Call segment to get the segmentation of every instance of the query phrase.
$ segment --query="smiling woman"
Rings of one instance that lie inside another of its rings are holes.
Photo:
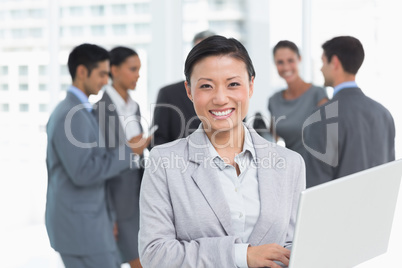
[[[242,122],[248,112],[249,102],[254,90],[255,71],[247,51],[239,41],[219,36],[211,36],[195,46],[190,52],[185,63],[186,87],[188,97],[193,101],[195,110],[202,122],[197,130],[187,138],[155,147],[151,151],[141,187],[139,248],[141,263],[146,267],[280,267],[275,261],[288,265],[294,229],[299,196],[301,191],[305,188],[305,169],[303,160],[299,155],[285,148],[274,146]]]
[[[328,101],[327,95],[324,89],[316,86],[310,83],[305,82],[300,76],[298,67],[301,61],[301,56],[298,48],[293,42],[286,40],[282,40],[277,43],[273,50],[274,60],[279,76],[286,81],[287,88],[276,93],[269,98],[268,109],[272,117],[270,129],[277,141],[279,137],[285,141],[286,147],[301,154],[304,157],[306,150],[302,143],[302,126],[304,122],[314,109]]]
[[[220,132],[220,134],[214,138],[220,138],[222,144],[226,143],[229,133],[243,133],[243,130],[239,132],[238,127],[243,128],[242,121],[245,117],[247,113],[250,99],[253,93],[254,76],[250,77],[246,70],[244,62],[233,57],[224,55],[210,56],[199,61],[194,67],[191,77],[190,82],[185,81],[188,97],[193,100],[196,113],[205,126],[210,129],[206,132],[211,140],[211,133]]]

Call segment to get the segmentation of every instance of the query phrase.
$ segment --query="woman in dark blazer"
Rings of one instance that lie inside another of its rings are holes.
[[[141,62],[136,52],[130,48],[124,47],[116,47],[110,51],[110,75],[112,79],[112,86],[107,86],[101,99],[97,104],[99,121],[100,127],[105,138],[105,147],[112,148],[119,144],[128,142],[134,137],[142,138],[141,114],[139,105],[129,96],[129,91],[135,89],[139,76],[139,71],[141,67]],[[114,232],[118,247],[120,251],[123,263],[128,262],[131,266],[136,268],[141,267],[138,256],[139,205],[139,194],[141,181],[143,170],[139,164],[139,160],[143,152],[144,148],[148,146],[150,139],[145,142],[130,145],[137,147],[137,156],[135,156],[128,171],[107,182],[107,191],[109,200],[111,215],[115,222]]]

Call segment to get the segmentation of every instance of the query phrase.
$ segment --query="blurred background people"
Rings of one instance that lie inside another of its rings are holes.
[[[110,76],[112,80],[112,84],[105,87],[105,91],[101,99],[97,104],[99,111],[101,111],[100,107],[104,107],[105,113],[99,112],[97,114],[100,126],[105,139],[105,145],[111,151],[116,144],[122,144],[143,133],[143,129],[141,125],[141,116],[139,104],[130,97],[129,91],[135,90],[140,74],[141,62],[137,52],[130,48],[120,46],[113,48],[110,52]],[[140,150],[136,159],[132,163],[130,169],[107,182],[107,189],[110,199],[115,223],[114,230],[118,246],[122,259],[123,264],[128,262],[132,268],[136,268],[141,267],[138,256],[139,205],[139,195],[143,169],[139,162],[142,152]]]
[[[192,103],[187,97],[184,80],[177,83],[165,86],[159,90],[154,113],[153,125],[159,126],[154,135],[154,139],[152,143],[153,146],[169,142],[187,136],[197,129],[201,121],[198,118],[196,114]],[[192,40],[194,46],[206,38],[215,34],[208,30],[197,33]]]
[[[284,140],[286,147],[301,154],[303,157],[305,154],[305,149],[302,143],[302,125],[305,120],[317,106],[319,106],[328,101],[326,91],[321,87],[316,86],[306,82],[300,77],[299,70],[299,65],[302,59],[298,48],[293,42],[286,40],[282,40],[277,43],[273,50],[273,54],[274,60],[279,76],[286,80],[287,88],[276,93],[269,98],[268,105],[268,109],[271,115],[271,131],[275,139],[281,138]]]
[[[107,151],[102,145],[98,124],[93,113],[92,105],[88,101],[89,95],[98,93],[103,86],[108,83],[109,67],[109,53],[104,49],[96,45],[88,44],[83,44],[74,48],[68,57],[68,66],[72,80],[72,84],[69,88],[65,99],[61,101],[50,116],[47,126],[48,139],[46,160],[48,175],[48,182],[46,206],[46,227],[51,245],[60,255],[66,268],[88,267],[120,268],[120,259],[113,234],[113,224],[109,214],[105,193],[105,182],[129,168],[131,149],[123,144]]]
[[[349,36],[340,36],[323,43],[322,66],[321,70],[325,80],[325,86],[334,87],[333,99],[315,111],[308,119],[304,125],[304,142],[308,152],[306,156],[307,188],[323,183],[369,168],[395,160],[395,129],[393,117],[385,107],[365,95],[355,82],[356,75],[363,62],[365,54],[361,42],[356,38]]]

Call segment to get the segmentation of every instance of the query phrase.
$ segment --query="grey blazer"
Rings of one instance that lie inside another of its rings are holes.
[[[186,138],[155,147],[150,154],[144,174],[140,198],[140,232],[139,237],[140,259],[143,267],[235,267],[234,256],[234,244],[242,242],[240,238],[235,236],[231,226],[231,219],[230,210],[218,179],[217,171],[211,163],[210,155],[206,143],[206,137],[201,124],[199,129]],[[291,244],[293,237],[297,210],[300,192],[305,188],[305,168],[303,159],[299,154],[269,142],[258,135],[254,130],[250,128],[251,135],[256,154],[258,169],[257,173],[258,177],[261,209],[259,218],[248,241],[242,241],[253,246],[271,243],[287,246]]]
[[[379,165],[395,160],[395,129],[393,117],[385,107],[365,95],[360,88],[345,88],[340,91],[328,102],[313,113],[310,119],[306,121],[304,128],[304,142],[308,152],[305,157],[306,165],[307,183],[307,187],[311,187],[323,183]]]
[[[46,226],[51,245],[55,250],[63,254],[80,255],[91,255],[116,250],[116,245],[113,235],[113,229],[111,219],[107,209],[105,193],[105,181],[115,176],[129,167],[131,149],[127,146],[119,147],[112,151],[107,151],[99,137],[98,125],[94,116],[85,109],[79,99],[72,92],[67,92],[66,98],[60,102],[51,115],[47,125],[48,144],[46,161],[48,174],[48,182],[46,208]]]
[[[113,218],[118,224],[118,235],[117,244],[120,250],[122,256],[123,262],[126,262],[138,258],[138,241],[139,219],[139,197],[141,181],[143,173],[143,167],[136,165],[132,162],[132,166],[126,172],[119,174],[112,179],[106,182],[109,204],[113,213]],[[113,151],[117,145],[124,145],[126,141],[125,133],[122,127],[115,107],[109,95],[105,92],[100,100],[95,107],[97,117],[102,135],[105,139],[105,144],[109,151]],[[141,123],[141,114],[139,108],[135,115],[137,120]],[[104,113],[100,111],[100,107],[103,107]],[[140,124],[141,132],[142,128]]]

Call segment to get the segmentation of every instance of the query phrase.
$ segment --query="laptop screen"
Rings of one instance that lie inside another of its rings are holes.
[[[387,251],[388,245],[402,174],[402,160],[398,160],[369,169],[320,185],[308,189],[302,192],[299,205],[295,233],[289,267],[294,268],[305,268],[324,267],[329,268],[352,267],[381,254]]]

